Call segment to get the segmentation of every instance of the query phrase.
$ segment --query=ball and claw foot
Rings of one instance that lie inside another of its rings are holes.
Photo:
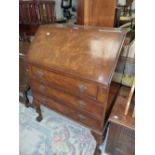
[[[37,108],[36,106],[36,111],[38,114],[38,115],[36,119],[39,123],[43,118],[41,113],[41,109],[39,105]]]
[[[35,119],[39,122],[43,120],[41,119],[43,119],[41,115],[40,115]]]

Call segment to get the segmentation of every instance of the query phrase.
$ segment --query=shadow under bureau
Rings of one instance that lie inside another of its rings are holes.
[[[40,106],[42,104],[74,120],[91,129],[92,133],[96,139],[98,145],[102,140],[103,132],[103,128],[112,106],[112,102],[118,92],[119,86],[111,81],[121,50],[125,37],[125,32],[119,29],[98,27],[80,26],[59,25],[55,24],[51,25],[40,26],[30,47],[27,56],[27,61],[29,65],[29,74],[30,84],[34,98],[33,104],[39,114],[37,118],[38,122],[42,120],[42,116]]]

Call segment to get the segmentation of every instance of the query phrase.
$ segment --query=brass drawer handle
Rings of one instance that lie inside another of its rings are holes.
[[[80,83],[79,88],[81,93],[83,93],[87,88],[85,85],[81,84]]]
[[[44,74],[42,70],[39,70],[36,72],[37,76],[42,77]]]
[[[86,119],[86,117],[81,114],[78,114],[78,117],[81,119]]]
[[[78,101],[80,108],[84,108],[86,105],[86,103],[82,100],[80,100]]]
[[[45,86],[41,85],[39,87],[39,91],[42,92],[46,91],[45,90]]]

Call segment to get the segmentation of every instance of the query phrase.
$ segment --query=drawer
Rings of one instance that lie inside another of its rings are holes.
[[[80,113],[73,109],[66,106],[64,105],[66,104],[62,104],[58,102],[57,102],[54,100],[44,96],[38,93],[34,92],[33,94],[35,98],[39,104],[42,104],[52,109],[57,112],[62,114],[80,123],[81,123],[81,124],[93,129],[99,130],[103,129],[102,128],[101,124],[102,125],[101,121],[97,120],[85,115]]]
[[[32,88],[32,90],[35,90],[40,93],[50,97],[54,98],[60,102],[66,103],[69,106],[74,108],[74,107],[79,109],[80,110],[84,112],[88,112],[89,113],[98,119],[102,119],[103,117],[104,109],[102,105],[89,99],[84,100],[80,98],[69,94],[62,91],[56,90],[58,89],[51,88],[51,87],[40,83],[40,82],[32,80],[31,82]]]
[[[42,80],[47,81],[58,86],[68,90],[75,91],[77,93],[86,94],[84,95],[90,96],[96,98],[97,94],[97,87],[94,83],[90,83],[85,81],[83,81],[76,79],[72,78],[59,74],[45,70],[40,69],[36,67],[33,67],[32,65],[32,72],[34,77]]]

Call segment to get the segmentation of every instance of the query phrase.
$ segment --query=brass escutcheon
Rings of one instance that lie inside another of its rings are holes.
[[[81,93],[82,93],[88,88],[82,84],[80,84],[79,87]]]
[[[81,119],[85,119],[85,116],[81,115],[83,114],[78,114],[78,117]]]
[[[42,77],[44,74],[42,70],[38,70],[37,72],[37,76]]]
[[[80,100],[78,101],[80,108],[84,108],[86,104],[83,100]]]

